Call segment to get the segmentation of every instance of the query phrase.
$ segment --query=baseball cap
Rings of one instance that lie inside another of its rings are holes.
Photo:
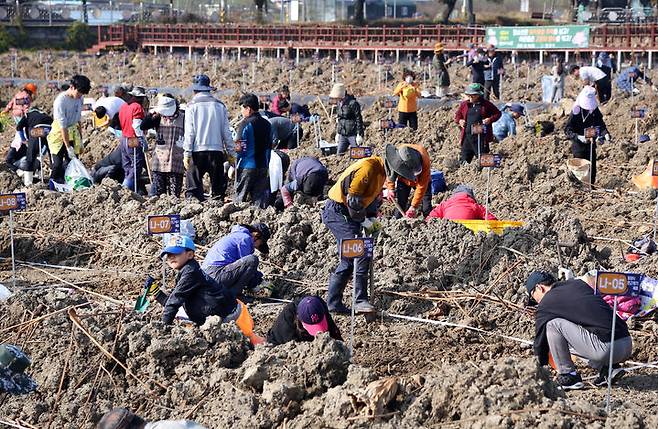
[[[254,231],[259,233],[263,242],[257,249],[264,254],[269,254],[269,247],[267,242],[271,236],[271,232],[268,226],[264,223],[256,223],[251,226]]]
[[[540,271],[534,271],[528,278],[526,284],[526,289],[528,294],[532,299],[532,293],[537,285],[540,284],[551,285],[557,281],[552,274],[546,272]]]
[[[304,328],[310,335],[315,336],[321,332],[328,332],[327,311],[326,307],[322,299],[316,296],[307,296],[301,300],[297,307],[297,315]]]
[[[195,251],[195,247],[194,243],[191,238],[185,235],[179,234],[173,234],[168,240],[165,246],[160,255],[162,257],[167,254],[173,254],[177,255],[182,253],[188,250]]]

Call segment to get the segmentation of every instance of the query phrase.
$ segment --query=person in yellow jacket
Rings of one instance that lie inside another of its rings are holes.
[[[431,182],[430,159],[429,154],[422,145],[412,144],[405,144],[398,147],[388,144],[386,148],[387,178],[387,199],[392,202],[396,200],[399,206],[406,211],[404,216],[410,218],[416,217],[420,209],[425,217],[432,209],[430,180]],[[416,188],[410,205],[409,200],[411,188]],[[396,210],[395,217],[400,219],[403,214]]]
[[[414,130],[417,130],[418,126],[417,113],[417,99],[421,94],[419,84],[415,80],[414,72],[410,70],[405,70],[403,74],[403,81],[398,84],[395,89],[393,95],[399,96],[399,101],[398,105],[399,117],[398,122],[403,125],[408,126]]]
[[[322,214],[322,221],[334,235],[339,246],[342,239],[362,236],[362,223],[369,217],[375,217],[381,201],[380,195],[386,176],[384,161],[381,157],[374,156],[362,159],[351,165],[341,174],[338,180],[330,190]],[[368,302],[367,287],[370,258],[362,258],[350,259],[340,258],[339,265],[329,279],[328,296],[328,307],[330,312],[348,314],[350,310],[342,301],[343,292],[352,275],[353,270],[356,270],[356,281],[355,285],[356,303],[354,310],[361,313],[374,312],[374,307]]]

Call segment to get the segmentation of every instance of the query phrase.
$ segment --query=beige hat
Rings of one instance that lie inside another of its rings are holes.
[[[329,95],[330,98],[341,99],[345,97],[346,93],[345,85],[342,83],[337,83],[335,84],[334,84]]]

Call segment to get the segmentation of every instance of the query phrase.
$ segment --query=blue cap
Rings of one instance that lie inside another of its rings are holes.
[[[551,285],[557,281],[552,274],[546,272],[538,271],[534,271],[528,278],[526,284],[527,293],[530,297],[535,288],[538,284]]]
[[[216,88],[209,85],[211,82],[209,77],[203,73],[198,75],[194,76],[193,80],[192,91],[198,91],[207,92],[216,90]]]
[[[517,113],[522,116],[525,116],[525,109],[523,105],[516,103],[513,104],[509,105],[508,104],[510,112],[511,111]]]
[[[177,255],[182,253],[188,250],[195,251],[195,247],[194,243],[191,238],[185,235],[177,234],[173,234],[169,239],[167,243],[159,256],[162,257],[167,254],[173,254]]]
[[[649,135],[640,135],[639,138],[639,143],[643,143],[651,140]]]

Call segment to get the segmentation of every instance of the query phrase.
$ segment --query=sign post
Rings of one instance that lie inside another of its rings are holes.
[[[612,272],[603,272],[597,271],[596,276],[596,293],[602,295],[610,295],[614,296],[614,301],[611,328],[611,338],[610,343],[608,373],[607,379],[608,385],[606,399],[606,412],[610,413],[611,384],[614,349],[616,320],[618,300],[618,296],[639,296],[643,274]]]
[[[478,123],[480,124],[473,124],[471,127],[471,134],[473,134],[477,135],[477,155],[478,159],[480,159],[481,153],[481,138],[482,134],[486,133],[486,127],[488,127],[484,124]]]
[[[589,187],[591,192],[593,185],[593,169],[594,153],[593,155],[595,144],[596,146],[596,141],[600,134],[600,129],[597,125],[596,127],[589,127],[584,130],[584,136],[586,140],[589,140],[590,148],[590,159],[589,157],[590,165],[590,174]]]
[[[40,174],[40,180],[43,184],[44,181],[43,172],[44,165],[43,160],[43,139],[45,139],[49,133],[51,129],[51,125],[41,124],[37,125],[30,130],[30,134],[32,138],[37,138],[39,146],[39,152]]]
[[[340,258],[351,259],[353,260],[353,275],[352,294],[351,317],[351,328],[349,348],[351,357],[353,357],[353,349],[354,327],[355,316],[356,294],[355,290],[356,280],[356,263],[355,259],[360,258],[372,258],[373,254],[373,248],[374,242],[372,237],[354,237],[356,238],[340,239]]]
[[[171,214],[169,215],[151,215],[147,216],[147,234],[150,235],[171,234],[180,232],[180,228],[181,222],[180,215],[176,214]],[[162,273],[162,285],[164,286],[166,282],[166,264],[163,258]]]
[[[15,287],[16,283],[15,260],[14,240],[13,231],[13,211],[18,210],[25,210],[27,205],[26,197],[26,193],[13,193],[11,194],[0,194],[0,213],[9,212],[9,222],[10,238],[12,269],[12,286]]]
[[[491,154],[481,154],[479,158],[480,168],[487,168],[487,181],[485,201],[485,222],[487,221],[489,210],[488,211],[489,201],[490,184],[491,172],[492,168],[498,168],[501,166],[503,157],[499,154]]]

